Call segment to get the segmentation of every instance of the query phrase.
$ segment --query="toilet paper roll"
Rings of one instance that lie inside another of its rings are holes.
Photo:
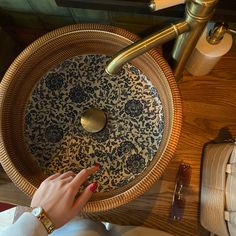
[[[187,1],[185,0],[152,0],[151,5],[152,10],[155,11],[162,9],[169,8],[167,7],[175,6],[181,4],[183,4]]]
[[[211,72],[211,71],[223,55],[225,55],[230,49],[232,45],[233,41],[231,34],[225,33],[225,34],[223,38],[220,42],[220,43],[213,45],[209,43],[208,43],[207,39],[208,33],[210,29],[212,24],[208,24],[208,25],[204,31],[187,63],[186,66],[187,71],[193,75],[198,76],[206,75],[207,74]]]

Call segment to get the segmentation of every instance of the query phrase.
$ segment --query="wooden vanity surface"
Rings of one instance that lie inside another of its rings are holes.
[[[230,53],[223,57],[211,74],[207,76],[195,77],[185,73],[183,81],[179,83],[179,85],[183,100],[183,125],[182,132],[175,157],[169,165],[162,179],[155,184],[150,190],[140,197],[124,206],[105,213],[89,216],[94,219],[113,222],[114,223],[128,225],[144,225],[150,227],[157,228],[170,233],[181,236],[186,235],[208,235],[207,231],[200,227],[199,216],[200,173],[203,145],[213,140],[220,141],[232,137],[236,137],[236,53]],[[175,179],[179,164],[182,161],[189,163],[192,167],[192,176],[189,189],[185,196],[186,200],[186,206],[183,220],[175,222],[169,221],[169,214],[175,182]],[[18,190],[13,185],[3,172],[0,172],[0,200],[22,205],[29,204],[29,200]]]

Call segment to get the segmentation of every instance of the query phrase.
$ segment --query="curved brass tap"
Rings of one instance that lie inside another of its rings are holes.
[[[105,69],[108,74],[116,74],[123,65],[129,61],[153,48],[154,47],[170,40],[177,37],[174,47],[172,51],[172,55],[174,62],[173,70],[176,80],[180,80],[182,77],[184,69],[188,59],[196,45],[198,40],[202,33],[207,23],[213,15],[218,0],[189,0],[186,2],[185,15],[185,20],[166,28],[144,39],[138,41],[125,48],[115,55],[108,64]]]
[[[166,42],[175,38],[179,35],[189,30],[190,29],[188,24],[184,21],[183,21],[176,24],[172,24],[172,25],[148,37],[138,41],[138,42],[134,43],[120,51],[119,53],[115,55],[111,61],[108,64],[105,69],[108,74],[112,75],[116,74],[123,65],[131,60],[144,53],[156,46]]]

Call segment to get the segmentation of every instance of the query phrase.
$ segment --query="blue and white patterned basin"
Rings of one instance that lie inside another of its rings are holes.
[[[164,125],[164,120],[162,104],[155,88],[143,73],[137,68],[130,64],[126,65],[118,76],[108,76],[104,69],[110,57],[103,55],[80,55],[67,60],[48,71],[35,86],[26,106],[24,122],[24,134],[28,149],[43,171],[48,174],[70,170],[77,172],[98,162],[101,166],[100,171],[91,177],[90,181],[99,181],[99,192],[104,192],[124,186],[141,174],[152,161],[161,143]],[[96,108],[105,112],[108,120],[106,127],[98,133],[90,133],[84,130],[80,122],[81,115],[89,108]]]

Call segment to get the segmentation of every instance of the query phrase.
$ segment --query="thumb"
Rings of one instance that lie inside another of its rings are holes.
[[[75,211],[80,211],[86,204],[92,196],[95,191],[96,191],[98,184],[95,182],[87,186],[83,193],[77,198],[75,202],[73,207]]]

